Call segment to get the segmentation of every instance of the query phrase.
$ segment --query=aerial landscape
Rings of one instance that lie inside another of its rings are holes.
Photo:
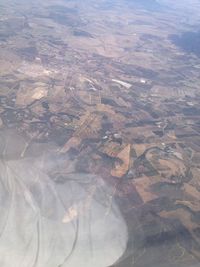
[[[200,267],[200,2],[196,0],[55,0],[0,0],[0,206],[0,266],[7,267]]]

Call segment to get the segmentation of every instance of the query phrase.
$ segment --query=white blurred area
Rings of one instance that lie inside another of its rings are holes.
[[[55,182],[48,174],[54,171],[55,163],[55,156],[49,156],[49,152],[45,153],[43,149],[34,155],[34,156],[24,150],[29,148],[25,140],[11,131],[7,131],[0,133],[0,152],[2,156],[0,162],[0,210],[1,214],[0,219],[0,266],[7,267],[98,267],[105,267],[111,265],[120,258],[126,248],[127,238],[127,230],[126,225],[120,212],[112,197],[112,191],[101,178],[94,175],[76,173],[66,174],[64,182],[60,183]],[[67,159],[63,158],[61,165],[67,165]]]

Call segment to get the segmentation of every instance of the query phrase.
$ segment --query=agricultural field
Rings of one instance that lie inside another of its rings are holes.
[[[198,267],[200,263],[200,58],[200,3],[196,0],[173,1],[169,0],[152,1],[138,0],[83,0],[0,0],[0,149],[1,153],[0,172],[2,179],[0,203],[2,218],[0,222],[0,263],[4,267],[13,267],[16,261],[20,267],[83,267],[78,259],[84,257],[86,267]],[[94,233],[94,246],[85,241],[85,232],[92,231],[89,227],[90,223]],[[75,234],[67,236],[69,242],[77,241],[77,249],[70,250],[70,246],[63,237],[66,232]],[[28,234],[32,226],[39,239]],[[57,255],[51,262],[48,258],[53,252]],[[96,216],[92,225],[90,212]],[[104,238],[103,243],[98,243],[100,234]],[[114,238],[121,229],[119,240]],[[75,231],[79,224],[80,236]],[[94,258],[88,252],[93,250]],[[23,219],[19,221],[20,213]],[[28,253],[24,254],[28,246]]]

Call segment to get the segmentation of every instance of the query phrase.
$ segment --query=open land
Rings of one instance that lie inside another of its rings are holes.
[[[67,167],[54,171],[51,175],[55,183],[65,183],[68,173],[75,172],[99,175],[113,188],[113,195],[121,210],[128,226],[129,239],[126,251],[114,266],[119,267],[141,267],[152,266],[161,267],[198,266],[200,259],[200,78],[199,70],[200,66],[200,2],[192,0],[190,6],[187,1],[175,1],[167,0],[158,2],[132,1],[58,0],[30,1],[0,0],[0,130],[11,129],[23,136],[27,142],[21,157],[44,152],[33,151],[33,144],[44,146],[48,144],[53,144],[50,149],[67,160]],[[76,217],[76,211],[71,210],[72,216]],[[69,221],[69,215],[63,220]],[[86,198],[87,206],[90,201]]]

